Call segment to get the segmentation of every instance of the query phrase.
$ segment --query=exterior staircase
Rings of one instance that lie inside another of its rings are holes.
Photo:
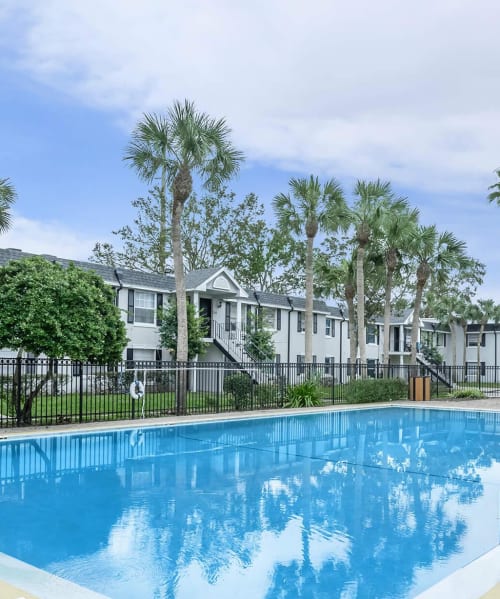
[[[268,382],[268,376],[253,358],[246,352],[245,332],[233,326],[228,331],[223,323],[218,322],[214,320],[212,323],[212,332],[214,345],[219,348],[222,352],[238,369],[247,373],[255,383],[263,383]]]
[[[450,389],[453,387],[453,384],[445,372],[441,370],[439,366],[431,363],[424,358],[423,354],[417,354],[416,359],[418,363],[425,367],[426,371],[437,379],[445,385]]]

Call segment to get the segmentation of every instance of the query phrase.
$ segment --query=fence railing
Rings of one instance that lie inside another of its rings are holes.
[[[278,408],[286,406],[288,389],[312,377],[316,378],[324,404],[346,403],[350,383],[361,378],[398,379],[406,383],[413,376],[429,376],[431,380],[431,398],[449,393],[450,387],[459,388],[479,387],[485,394],[500,395],[500,368],[496,367],[447,367],[437,376],[422,364],[413,366],[403,365],[320,363],[305,363],[161,362],[128,361],[113,365],[84,364],[67,360],[53,360],[34,358],[0,359],[0,427],[116,420],[175,415],[180,413],[199,414]],[[179,372],[186,372],[187,388],[184,405],[179,407]],[[408,385],[402,387],[404,399]]]

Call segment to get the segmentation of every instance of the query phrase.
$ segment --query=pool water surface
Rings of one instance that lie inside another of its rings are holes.
[[[490,413],[393,407],[253,419],[28,438],[0,441],[0,551],[114,599],[212,598],[293,599],[297,598],[410,598],[498,545],[500,493],[500,413]]]

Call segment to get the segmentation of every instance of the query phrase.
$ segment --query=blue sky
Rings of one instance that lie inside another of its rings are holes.
[[[253,191],[268,205],[275,194],[286,190],[290,176],[337,177],[349,192],[356,177],[390,179],[395,190],[420,208],[422,222],[450,230],[467,242],[470,255],[485,262],[489,271],[479,295],[500,300],[500,255],[495,248],[500,222],[500,209],[486,203],[487,186],[494,181],[493,170],[500,165],[500,60],[500,40],[496,26],[500,20],[500,4],[495,0],[453,0],[405,2],[398,0],[318,1],[281,0],[238,3],[227,0],[170,2],[146,0],[140,3],[106,0],[82,2],[5,0],[0,5],[0,177],[9,177],[18,191],[12,230],[0,238],[0,246],[87,260],[95,241],[114,240],[110,231],[132,221],[131,200],[147,191],[121,159],[131,131],[143,111],[162,111],[175,99],[192,98],[199,108],[215,116],[225,116],[233,130],[234,143],[247,157],[243,171],[231,186],[240,196]]]

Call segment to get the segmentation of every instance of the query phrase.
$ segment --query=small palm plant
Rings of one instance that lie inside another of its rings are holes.
[[[311,378],[289,388],[286,393],[286,398],[285,407],[292,408],[317,407],[323,405],[321,390],[318,379]]]

